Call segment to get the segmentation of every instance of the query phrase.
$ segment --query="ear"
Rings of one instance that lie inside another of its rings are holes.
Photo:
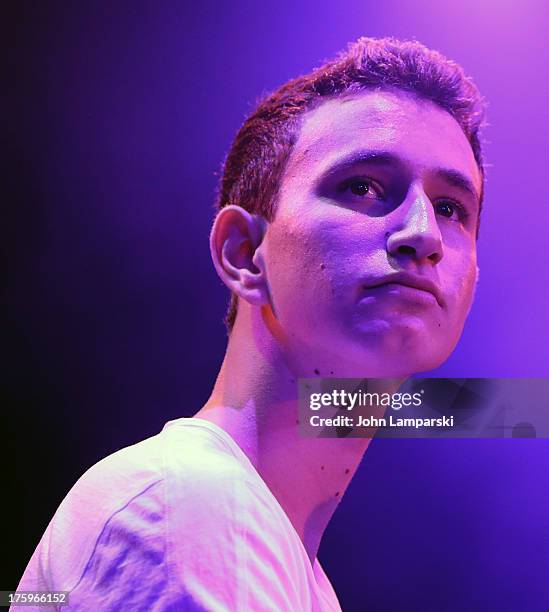
[[[229,289],[243,299],[252,304],[260,306],[269,303],[269,294],[261,245],[267,228],[267,221],[261,216],[248,213],[245,209],[235,205],[230,205],[221,209],[217,215],[213,225],[210,237],[210,246],[211,256],[218,275]]]

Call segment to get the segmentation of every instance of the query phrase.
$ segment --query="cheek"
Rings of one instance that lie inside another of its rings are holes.
[[[331,208],[329,214],[316,213],[312,202],[308,209],[311,213],[295,214],[290,218],[272,224],[268,238],[268,277],[273,295],[278,296],[294,290],[302,303],[308,298],[315,299],[319,310],[323,308],[337,309],[354,298],[360,281],[364,276],[386,273],[387,263],[384,233],[385,225],[376,220],[368,219],[359,212],[337,207]]]
[[[321,246],[315,232],[311,231],[305,224],[293,224],[273,229],[268,239],[267,254],[267,276],[273,302],[278,311],[289,311],[300,312],[305,302],[326,291],[326,267]]]
[[[273,304],[277,318],[284,324],[293,325],[298,322],[309,328],[316,325],[323,329],[327,323],[326,319],[329,315],[327,311],[339,303],[338,295],[343,296],[345,289],[344,284],[352,247],[350,241],[343,240],[342,229],[337,220],[303,216],[299,218],[296,214],[291,221],[272,227],[267,243],[268,254],[267,275]]]
[[[453,296],[456,309],[461,317],[466,318],[472,305],[476,289],[477,269],[477,265],[476,252],[473,252],[467,257],[460,258],[452,274],[454,279],[453,286]]]

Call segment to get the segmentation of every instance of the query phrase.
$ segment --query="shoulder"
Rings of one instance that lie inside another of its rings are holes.
[[[28,566],[22,581],[26,581],[29,588],[41,587],[46,589],[70,590],[79,582],[101,538],[121,521],[126,521],[137,511],[145,518],[140,525],[135,524],[132,528],[144,530],[154,524],[154,518],[163,512],[160,490],[162,479],[162,461],[161,438],[157,435],[111,454],[90,467],[77,481],[64,498],[50,522]]]
[[[262,515],[263,521],[272,520],[286,524],[287,520],[271,493],[245,454],[231,437],[217,426],[200,419],[183,419],[165,430],[164,454],[164,479],[166,506],[170,521],[199,526],[202,522],[211,525],[215,517],[220,521],[219,528],[226,521],[230,522],[233,529],[246,527],[248,531],[254,526],[253,515]]]
[[[302,600],[308,594],[306,560],[298,537],[281,507],[242,451],[228,435],[215,426],[207,427],[197,423],[197,435],[188,440],[186,431],[174,429],[171,440],[174,449],[180,449],[190,443],[189,452],[169,452],[170,464],[165,471],[167,543],[170,565],[176,575],[185,576],[185,589],[199,600],[207,603],[206,609],[307,609]]]
[[[168,493],[180,494],[196,503],[206,491],[217,496],[228,496],[242,493],[246,488],[255,485],[254,471],[243,452],[229,436],[218,427],[199,419],[181,419],[170,423],[163,430],[164,439],[163,444],[164,455],[163,470]]]
[[[237,444],[220,429],[192,419],[182,419],[167,424],[160,434],[114,453],[95,464],[78,480],[61,504],[40,542],[19,586],[19,590],[69,590],[71,601],[85,609],[93,609],[89,597],[104,610],[129,601],[136,608],[149,609],[160,602],[167,605],[176,597],[179,602],[201,602],[206,609],[243,609],[265,597],[267,586],[276,609],[291,609],[286,600],[295,589],[296,577],[303,574],[302,559],[288,520]]]
[[[202,422],[195,425],[192,419],[180,419],[168,423],[159,434],[122,449],[102,459],[92,466],[79,478],[60,505],[52,521],[53,536],[58,530],[65,541],[67,530],[72,524],[83,527],[82,534],[95,533],[111,520],[114,515],[122,513],[127,507],[150,504],[151,508],[156,505],[158,512],[164,512],[164,506],[172,500],[191,501],[194,508],[198,508],[199,502],[208,503],[212,500],[241,493],[250,480],[250,475],[243,465],[242,459],[222,436],[216,435],[216,429],[210,429]]]
[[[167,424],[160,433],[111,454],[90,467],[77,481],[64,498],[50,522],[25,572],[27,583],[50,585],[58,589],[70,589],[80,581],[90,562],[106,540],[113,541],[113,534],[126,533],[125,537],[135,543],[141,540],[146,541],[159,551],[166,537],[171,537],[170,526],[177,524],[176,538],[192,532],[198,518],[213,517],[246,502],[246,496],[241,493],[246,487],[246,472],[224,440],[202,422],[194,424],[192,419],[180,419]],[[150,559],[159,555],[152,550],[145,550],[140,549]]]

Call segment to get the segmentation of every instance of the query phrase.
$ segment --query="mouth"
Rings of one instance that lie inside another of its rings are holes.
[[[431,280],[427,278],[406,273],[397,273],[383,278],[374,280],[363,287],[367,290],[385,287],[395,289],[402,288],[406,293],[408,289],[411,295],[421,296],[421,294],[429,294],[429,300],[435,299],[439,307],[443,308],[445,304],[438,286]]]

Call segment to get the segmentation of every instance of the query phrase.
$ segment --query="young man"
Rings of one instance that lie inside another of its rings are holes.
[[[417,43],[363,38],[335,60],[287,84],[264,100],[241,128],[226,160],[210,248],[217,273],[233,294],[227,320],[230,333],[226,355],[210,399],[194,417],[170,421],[158,435],[111,455],[91,468],[74,486],[53,518],[23,576],[19,589],[69,591],[69,610],[339,610],[338,600],[316,556],[321,538],[369,443],[365,438],[308,438],[298,434],[297,379],[316,376],[384,379],[379,390],[392,393],[410,374],[434,368],[447,358],[458,341],[473,300],[478,273],[476,251],[484,179],[479,134],[484,105],[476,88],[457,65]]]

